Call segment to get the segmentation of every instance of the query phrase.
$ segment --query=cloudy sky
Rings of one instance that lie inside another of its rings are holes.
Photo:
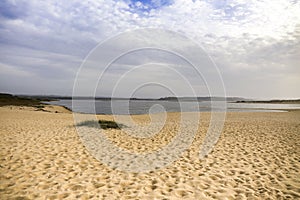
[[[72,95],[73,87],[76,75],[83,61],[96,46],[122,33],[143,28],[154,28],[168,30],[181,34],[199,44],[215,63],[222,77],[227,96],[237,96],[262,99],[271,98],[300,98],[300,1],[296,0],[144,0],[137,1],[129,0],[89,0],[85,1],[77,0],[72,1],[50,0],[1,0],[0,8],[0,92],[19,94],[66,95]],[[98,84],[97,96],[106,96],[111,95],[113,85],[120,81],[119,96],[127,96],[133,93],[140,97],[156,97],[172,94],[158,85],[172,86],[178,95],[191,95],[187,91],[178,77],[182,77],[191,84],[197,95],[207,95],[208,90],[205,84],[205,79],[214,80],[216,75],[212,73],[210,77],[195,77],[194,73],[190,66],[177,56],[166,52],[151,50],[143,50],[136,52],[132,52],[114,62]],[[133,45],[123,40],[120,45],[107,45],[105,50],[100,51],[101,56],[93,60],[99,68],[95,71],[88,70],[84,76],[88,80],[90,74],[94,75],[105,68],[101,63],[104,54],[115,53],[115,49],[125,45]],[[180,46],[186,45],[177,43],[176,38],[170,37],[161,41]],[[136,89],[138,84],[159,83],[152,87],[148,85],[141,89]],[[211,65],[202,64],[201,70],[210,71]],[[82,88],[88,91],[91,86],[87,84]],[[137,91],[125,92],[134,87]],[[163,83],[158,82],[163,79]]]

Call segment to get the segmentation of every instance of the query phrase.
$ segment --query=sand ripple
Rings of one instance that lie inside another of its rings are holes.
[[[192,145],[179,159],[167,167],[159,170],[145,173],[127,173],[112,169],[99,162],[88,153],[81,142],[74,128],[72,115],[67,113],[44,112],[18,108],[2,107],[0,111],[0,132],[1,136],[0,145],[0,177],[0,193],[1,199],[143,199],[300,199],[300,193],[300,133],[300,112],[274,113],[229,113],[220,139],[213,151],[206,159],[200,161],[198,157],[199,149],[202,143],[209,124],[209,114],[205,113],[201,117],[200,128]],[[106,131],[106,135],[112,143],[134,152],[147,152],[155,150],[168,143],[174,135],[173,126],[163,128],[163,134],[156,134],[150,138],[142,138],[136,139],[131,136],[120,131]],[[174,122],[178,118],[178,114],[171,114],[167,117]],[[140,116],[135,119],[142,122],[146,116]],[[109,119],[109,116],[100,116],[100,118]]]

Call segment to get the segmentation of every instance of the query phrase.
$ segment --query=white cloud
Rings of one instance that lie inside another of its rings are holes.
[[[147,27],[164,28],[179,32],[193,39],[204,47],[215,60],[223,73],[226,82],[238,73],[243,72],[268,77],[263,83],[271,85],[275,80],[274,76],[281,77],[290,84],[298,83],[294,76],[300,74],[298,69],[299,63],[300,35],[299,31],[300,21],[300,2],[296,1],[282,0],[273,1],[269,0],[258,1],[252,0],[224,0],[220,1],[214,0],[175,0],[163,5],[161,1],[152,1],[154,10],[148,5],[142,5],[142,1],[136,3],[135,7],[130,5],[130,0],[122,1],[101,0],[95,1],[58,1],[47,0],[43,1],[18,1],[18,5],[12,1],[3,1],[0,5],[5,10],[1,10],[0,43],[0,51],[5,53],[1,55],[1,62],[6,66],[13,66],[13,69],[41,75],[41,77],[50,77],[61,80],[62,76],[47,75],[60,69],[66,74],[75,72],[79,64],[91,49],[98,43],[123,31]],[[239,95],[237,91],[243,91],[243,88],[227,88],[229,95]],[[295,87],[289,87],[294,89],[285,95],[291,96],[299,96],[300,94]],[[236,77],[235,85],[244,80]],[[253,88],[260,84],[253,84],[257,80],[252,78]],[[72,83],[72,76],[65,76]],[[271,86],[266,86],[265,92],[269,91]],[[67,88],[64,93],[71,93]],[[255,96],[254,91],[248,96]],[[113,51],[113,47],[107,51]],[[275,96],[272,92],[269,96]],[[284,96],[284,92],[279,95]]]

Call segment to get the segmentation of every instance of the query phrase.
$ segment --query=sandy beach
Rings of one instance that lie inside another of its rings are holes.
[[[165,168],[145,173],[130,173],[112,169],[96,160],[86,149],[82,143],[75,129],[71,112],[59,106],[46,106],[43,111],[29,107],[7,106],[0,108],[0,153],[1,157],[0,172],[0,199],[144,199],[300,199],[300,111],[296,111],[276,113],[267,112],[255,113],[228,113],[222,134],[212,153],[203,160],[199,160],[198,153],[208,127],[210,114],[206,113],[201,114],[201,120],[198,132],[190,148],[185,152],[181,158]],[[171,125],[151,138],[135,139],[119,130],[106,130],[105,134],[115,144],[130,151],[143,152],[152,151],[167,144],[174,135]],[[147,115],[134,116],[134,120],[139,123],[147,122]],[[173,122],[177,120],[180,113],[170,113],[167,119]],[[111,119],[111,116],[98,115],[98,119]]]

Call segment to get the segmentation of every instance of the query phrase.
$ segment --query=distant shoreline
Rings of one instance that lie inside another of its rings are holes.
[[[294,100],[261,100],[243,101],[245,100],[241,101],[237,101],[234,103],[260,103],[275,104],[300,104],[300,99],[296,99]]]
[[[237,97],[226,97],[224,100],[224,97],[169,97],[165,97],[156,99],[142,98],[120,98],[98,97],[93,98],[89,97],[75,97],[76,100],[104,100],[108,101],[115,100],[124,100],[147,101],[195,101],[195,100],[200,102],[203,101],[222,101],[226,100],[229,103],[252,103],[275,104],[300,104],[300,99],[278,100],[249,100]],[[15,95],[3,93],[0,93],[0,106],[28,106],[35,107],[39,109],[43,109],[48,104],[44,102],[64,100],[72,100],[72,97],[52,96],[51,95],[47,96],[43,96]],[[60,105],[69,111],[73,112],[70,108]]]

